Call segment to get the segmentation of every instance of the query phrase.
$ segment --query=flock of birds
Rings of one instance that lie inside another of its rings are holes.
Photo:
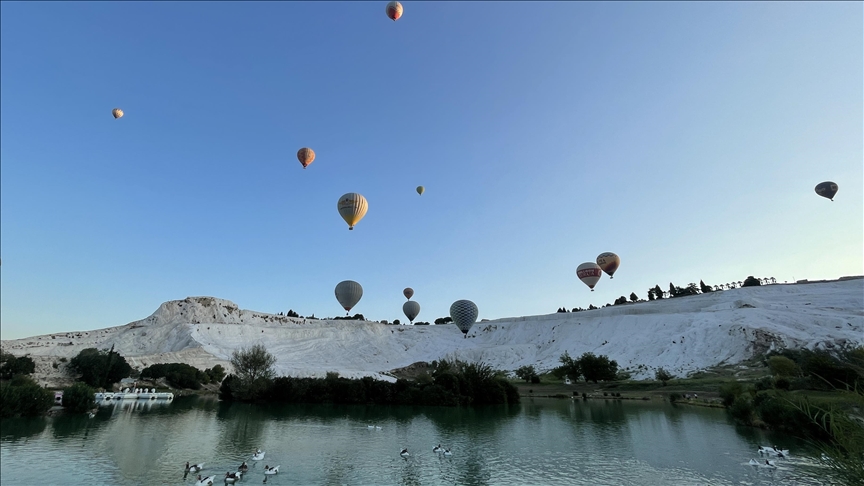
[[[237,483],[249,470],[249,466],[245,460],[238,467],[236,472],[226,472],[224,478],[224,482],[230,484]],[[216,475],[207,476],[197,475],[195,486],[212,486],[217,479]],[[187,461],[185,465],[184,480],[189,473],[199,473],[203,470],[205,463],[199,463],[190,465]],[[267,478],[272,475],[278,474],[281,465],[273,466],[265,465],[263,473],[264,477],[263,483],[267,483]],[[257,448],[251,459],[253,461],[262,461],[265,455],[265,452]]]
[[[246,461],[243,461],[235,472],[226,472],[224,478],[224,482],[230,484],[235,483],[248,473],[249,467]],[[196,480],[195,486],[213,486],[218,479],[216,475],[204,476],[198,474]],[[189,473],[200,473],[204,469],[205,463],[190,464],[187,460],[184,470],[184,480]],[[267,483],[268,476],[274,475],[278,474],[281,465],[273,466],[265,465],[264,470],[264,478],[263,483]],[[444,448],[439,444],[431,449],[432,451],[445,457],[452,457],[452,451],[448,448]],[[256,449],[255,453],[251,456],[251,461],[259,461],[263,460],[266,453],[260,449]],[[407,459],[410,455],[407,448],[402,448],[399,454],[403,459]],[[380,426],[369,425],[367,428],[381,430]]]

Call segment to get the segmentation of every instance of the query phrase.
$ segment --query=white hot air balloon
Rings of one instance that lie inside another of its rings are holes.
[[[362,286],[357,282],[350,280],[339,282],[335,289],[335,295],[340,304],[346,311],[346,315],[360,300],[363,294]]]
[[[416,318],[420,311],[420,306],[417,302],[413,301],[408,301],[403,304],[403,312],[412,324],[414,319]]]
[[[450,317],[456,325],[463,333],[467,338],[467,333],[470,329],[478,317],[479,311],[476,305],[469,300],[458,300],[451,305],[450,310]]]
[[[602,275],[602,270],[600,266],[593,262],[587,262],[580,265],[577,269],[577,277],[590,288],[594,292],[594,287],[600,279]]]
[[[121,109],[117,108],[116,108],[112,110],[112,114],[115,119],[119,119],[119,118],[123,117],[124,113]]]

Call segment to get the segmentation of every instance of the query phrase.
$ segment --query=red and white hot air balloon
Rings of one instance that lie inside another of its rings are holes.
[[[577,277],[590,288],[594,292],[594,287],[601,278],[603,273],[600,266],[593,262],[587,262],[577,266]]]
[[[388,17],[389,18],[394,21],[398,20],[402,16],[403,12],[403,7],[400,2],[396,1],[390,1],[386,6],[385,10]]]

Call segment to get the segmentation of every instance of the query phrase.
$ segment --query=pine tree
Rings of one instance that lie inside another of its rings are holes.
[[[638,300],[638,296],[634,293],[636,292],[632,292],[630,295],[630,299],[632,302],[636,302]]]

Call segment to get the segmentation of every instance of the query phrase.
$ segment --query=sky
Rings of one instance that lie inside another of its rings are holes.
[[[0,330],[3,339],[122,325],[148,316],[166,301],[201,295],[229,299],[245,309],[326,317],[344,315],[333,290],[342,279],[360,282],[365,294],[351,312],[376,320],[404,320],[402,288],[413,287],[422,322],[448,315],[451,302],[467,298],[479,306],[479,320],[542,314],[562,308],[601,306],[634,292],[644,300],[649,287],[740,281],[751,275],[783,281],[828,279],[864,274],[864,7],[860,2],[404,2],[404,16],[394,23],[385,16],[385,2],[1,2],[0,9]],[[614,279],[603,278],[592,293],[576,276],[576,267],[610,250],[622,258]],[[340,196],[350,191],[366,196],[369,211],[351,232],[335,208]],[[815,185],[828,179],[840,185],[833,202],[815,194]],[[317,158],[305,171],[295,157],[299,147],[313,147]],[[115,121],[111,109],[120,107],[126,115]]]

